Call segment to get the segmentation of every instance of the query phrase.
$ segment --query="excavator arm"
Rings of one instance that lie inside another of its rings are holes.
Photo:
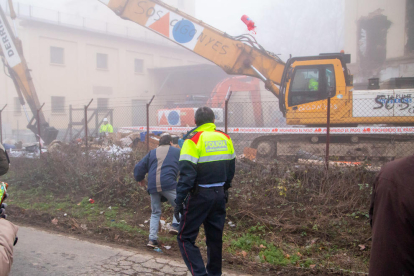
[[[249,35],[245,35],[234,37],[222,32],[187,14],[158,0],[98,0],[106,5],[119,16],[124,19],[132,21],[148,29],[157,33],[199,55],[214,63],[220,67],[227,73],[233,75],[242,75],[251,76],[259,78],[265,82],[266,88],[279,98],[279,88],[276,86],[281,84],[285,63],[275,55],[267,51],[257,43],[253,36]]]
[[[29,122],[28,127],[32,132],[38,135],[38,123],[40,127],[40,135],[47,145],[56,138],[59,131],[54,128],[49,126],[45,119],[43,112],[39,111],[39,121],[37,121],[37,111],[40,107],[40,104],[27,63],[24,56],[23,51],[22,44],[19,38],[15,36],[8,22],[4,12],[0,5],[0,55],[9,77],[13,80],[20,102],[24,109]],[[32,119],[29,118],[25,107],[27,103],[33,115]],[[15,16],[12,6],[11,1],[9,1],[9,5],[11,8],[11,16],[13,20]]]

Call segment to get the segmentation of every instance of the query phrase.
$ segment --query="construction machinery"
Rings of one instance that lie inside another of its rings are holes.
[[[37,137],[40,131],[40,137],[42,138],[46,145],[55,140],[58,134],[58,130],[49,126],[41,109],[41,107],[31,75],[26,61],[23,52],[22,44],[17,35],[17,29],[15,24],[16,15],[13,9],[12,1],[9,0],[10,14],[14,24],[15,32],[14,34],[4,12],[0,5],[0,55],[4,65],[6,75],[12,79],[16,89],[19,99],[29,123],[27,126]],[[26,109],[26,102],[29,107],[32,114],[31,120]]]
[[[250,100],[253,118],[255,126],[263,127],[263,112],[261,103],[260,84],[257,78],[242,76],[236,76],[232,77],[228,77],[221,81],[215,86],[210,95],[188,95],[185,102],[178,102],[170,104],[170,108],[157,110],[158,126],[170,126],[183,127],[188,126],[193,127],[195,126],[194,117],[196,109],[194,106],[203,106],[205,105],[211,107],[215,115],[215,121],[217,126],[224,126],[224,115],[225,101],[231,91],[236,93],[241,92],[246,92]]]
[[[405,148],[413,150],[414,146],[413,141],[404,136],[379,133],[362,134],[347,132],[345,128],[366,125],[385,124],[389,126],[414,126],[414,105],[412,101],[414,89],[390,90],[375,90],[353,91],[353,77],[347,69],[347,63],[350,63],[350,54],[336,53],[321,54],[317,56],[293,57],[284,62],[276,55],[267,51],[250,35],[231,36],[185,13],[158,0],[100,0],[123,19],[132,21],[203,57],[219,66],[228,74],[249,76],[259,78],[265,83],[265,87],[278,98],[280,110],[285,118],[287,124],[305,129],[304,135],[276,134],[257,137],[251,144],[257,151],[259,156],[268,158],[287,154],[304,148],[313,143],[314,153],[324,150],[324,134],[317,130],[327,124],[328,98],[330,102],[330,126],[344,128],[344,133],[331,134],[331,154],[339,157],[376,158],[384,157],[389,158],[406,154]],[[281,151],[284,145],[290,149],[285,152]]]

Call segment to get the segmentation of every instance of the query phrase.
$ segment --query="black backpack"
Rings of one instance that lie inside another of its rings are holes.
[[[9,168],[10,161],[6,150],[4,148],[2,144],[0,144],[0,176],[5,174],[8,172]]]

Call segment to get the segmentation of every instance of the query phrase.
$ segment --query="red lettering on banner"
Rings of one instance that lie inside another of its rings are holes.
[[[290,133],[302,134],[319,133],[326,133],[326,128],[229,128],[228,131],[230,133],[271,133],[275,134]],[[359,133],[363,134],[376,133],[390,133],[403,134],[401,133],[414,134],[414,127],[396,127],[392,128],[386,127],[365,127],[350,128],[342,127],[340,128],[331,128],[331,132],[336,134],[349,133]],[[151,131],[159,130],[160,131],[181,132],[188,131],[192,129],[191,127],[150,127]],[[147,126],[136,126],[134,127],[123,127],[120,129],[129,130],[134,130],[145,131]]]

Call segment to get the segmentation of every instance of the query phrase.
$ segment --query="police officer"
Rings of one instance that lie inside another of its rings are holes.
[[[222,269],[222,237],[226,214],[225,204],[228,198],[228,193],[235,171],[235,155],[232,141],[226,133],[216,130],[214,112],[209,107],[200,107],[195,114],[195,122],[198,127],[190,133],[185,141],[181,150],[179,163],[180,175],[177,187],[176,205],[174,213],[178,221],[181,213],[180,229],[177,238],[181,253],[186,264],[192,275],[221,275]],[[195,243],[201,224],[203,224],[205,229],[208,260],[206,268],[199,250]]]

